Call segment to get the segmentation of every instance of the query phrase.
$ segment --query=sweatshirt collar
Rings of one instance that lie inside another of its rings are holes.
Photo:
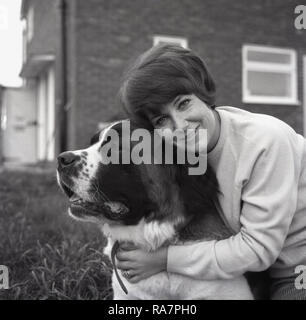
[[[220,133],[218,141],[214,148],[207,154],[208,156],[208,161],[212,163],[214,163],[219,157],[221,153],[223,146],[225,142],[226,125],[226,120],[224,116],[223,115],[223,111],[218,108],[215,109],[215,110],[218,114],[220,118]]]

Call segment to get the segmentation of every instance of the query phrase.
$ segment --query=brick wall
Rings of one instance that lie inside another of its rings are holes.
[[[57,1],[43,0],[30,0],[28,8],[33,7],[34,9],[34,21],[33,36],[32,40],[28,43],[27,48],[27,56],[30,56],[34,54],[51,54],[55,53],[55,49],[58,32],[57,28],[56,19],[56,7]]]
[[[302,132],[302,106],[256,105],[242,103],[242,66],[241,49],[243,44],[269,45],[295,49],[298,55],[299,83],[299,100],[302,101],[302,55],[306,53],[305,30],[296,31],[294,27],[294,7],[301,1],[295,0],[263,0],[253,1],[237,0],[233,1],[223,0],[106,0],[70,0],[75,5],[71,18],[70,61],[71,93],[72,109],[70,113],[73,120],[69,147],[82,147],[86,145],[90,136],[95,132],[98,121],[108,121],[126,116],[118,105],[116,98],[121,76],[129,60],[151,47],[154,34],[186,37],[191,48],[205,59],[217,83],[218,96],[217,103],[221,105],[233,105],[252,111],[271,114],[285,121],[295,128],[298,132]]]

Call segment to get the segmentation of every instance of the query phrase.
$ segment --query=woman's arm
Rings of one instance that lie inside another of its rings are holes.
[[[244,184],[242,188],[242,203],[240,219],[241,227],[240,232],[230,238],[218,241],[207,241],[194,243],[189,245],[169,246],[167,251],[163,250],[150,253],[143,252],[139,249],[121,252],[125,255],[119,258],[119,267],[127,268],[134,274],[133,268],[135,267],[136,280],[147,276],[165,270],[165,262],[167,271],[181,274],[198,279],[209,280],[234,278],[243,274],[247,271],[261,271],[270,267],[275,261],[280,253],[288,232],[296,208],[299,173],[300,169],[297,161],[292,142],[285,133],[281,131],[270,137],[269,142],[264,152],[258,156],[255,162],[249,179]],[[120,258],[125,258],[125,264],[121,265]]]
[[[222,240],[193,244],[189,246],[169,246],[168,253],[167,271],[180,273],[194,278],[210,280],[232,278],[243,274],[247,271],[261,271],[270,267],[275,261],[280,253],[288,233],[289,228],[296,209],[300,166],[300,162],[295,151],[295,147],[285,131],[279,130],[268,138],[267,148],[259,155],[254,164],[250,177],[242,187],[242,203],[240,219],[241,227],[240,232],[230,238]]]

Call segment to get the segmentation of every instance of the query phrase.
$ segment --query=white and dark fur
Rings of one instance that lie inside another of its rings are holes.
[[[188,175],[185,167],[177,165],[166,165],[102,164],[101,145],[107,141],[107,131],[111,128],[121,133],[122,122],[116,122],[107,128],[93,139],[91,146],[86,149],[66,152],[60,155],[58,159],[58,182],[70,200],[69,212],[74,218],[94,222],[98,224],[109,241],[104,252],[110,256],[110,249],[115,241],[131,241],[146,250],[151,251],[168,244],[184,244],[215,239],[223,239],[231,235],[216,209],[215,204],[217,200],[217,183],[213,171],[209,168],[203,177]],[[122,279],[128,290],[128,296],[124,293],[113,273],[112,283],[114,294],[114,299],[253,299],[249,284],[244,276],[229,280],[207,281],[197,280],[177,274],[161,272],[135,284],[130,284],[126,279]],[[104,210],[107,206],[111,210]]]

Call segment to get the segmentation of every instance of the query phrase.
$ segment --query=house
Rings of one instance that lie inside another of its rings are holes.
[[[33,117],[36,118],[36,129],[35,140],[27,144],[36,145],[36,161],[53,160],[55,156],[55,99],[55,63],[56,43],[58,35],[56,16],[56,9],[53,1],[47,1],[31,0],[22,2],[21,17],[25,22],[25,27],[23,33],[23,63],[20,75],[25,81],[25,88],[28,88],[34,96],[35,106],[33,109]]]
[[[52,160],[58,152],[67,149],[84,147],[100,125],[126,116],[117,101],[117,93],[122,75],[129,61],[155,44],[161,42],[173,42],[190,48],[202,56],[206,62],[217,84],[217,105],[232,105],[251,111],[273,115],[288,123],[299,133],[306,134],[305,99],[306,49],[306,30],[295,28],[295,7],[301,2],[297,0],[263,0],[253,1],[237,0],[233,1],[223,0],[127,0],[123,1],[115,0],[23,0],[21,16],[26,22],[24,37],[24,61],[21,76],[34,86],[37,105],[37,160],[42,159]]]
[[[58,34],[56,22],[56,10],[53,1],[22,1],[21,17],[25,22],[25,27],[23,31],[23,64],[20,74],[24,81],[24,86],[20,88],[3,88],[1,128],[2,136],[2,153],[4,162],[34,163],[40,161],[50,161],[54,160],[56,151],[55,142],[55,68],[55,58],[56,42]]]

